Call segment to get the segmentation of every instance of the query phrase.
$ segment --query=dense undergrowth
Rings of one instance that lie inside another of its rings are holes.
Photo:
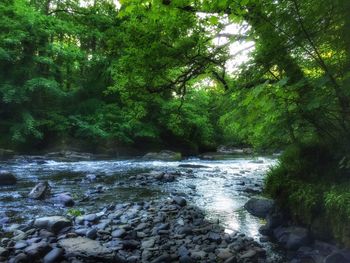
[[[269,172],[265,182],[265,192],[269,195],[277,200],[278,204],[291,218],[296,223],[305,225],[311,229],[316,238],[325,239],[325,240],[334,239],[338,243],[350,247],[350,187],[349,170],[340,163],[333,153],[332,147],[328,147],[324,144],[317,143],[313,142],[296,145],[290,147],[283,153],[277,166],[272,168]]]

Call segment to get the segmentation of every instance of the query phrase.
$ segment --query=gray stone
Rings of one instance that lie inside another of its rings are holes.
[[[29,198],[34,199],[44,199],[50,196],[51,192],[51,188],[49,185],[47,181],[43,182],[41,182],[36,185],[30,192],[28,195]]]
[[[259,217],[264,218],[269,214],[267,213],[271,212],[274,206],[275,202],[271,199],[266,198],[262,197],[252,197],[244,206],[249,213],[253,215]]]
[[[34,225],[35,227],[48,230],[54,233],[58,233],[64,228],[71,226],[72,224],[70,220],[62,216],[53,216],[49,217],[44,217],[36,219],[35,218]]]
[[[98,229],[94,228],[89,230],[86,232],[86,237],[90,238],[91,239],[96,239],[97,235],[97,230]]]
[[[306,228],[298,227],[290,226],[292,227],[280,227],[275,229],[274,231],[274,235],[275,237],[281,245],[290,250],[296,250],[301,247],[304,246],[308,245],[312,240],[311,239],[310,233]]]
[[[74,206],[75,203],[73,199],[69,194],[65,193],[61,193],[53,197],[52,200],[53,202],[61,204],[67,207],[71,207]]]
[[[41,241],[43,242],[35,243],[34,243],[29,246],[25,249],[25,253],[31,257],[40,257],[46,254],[51,249],[48,243]]]
[[[66,257],[70,258],[71,257],[79,257],[83,259],[95,260],[99,260],[112,261],[114,257],[114,254],[112,250],[101,245],[100,242],[86,238],[82,237],[73,238],[63,239],[59,241],[59,245],[64,249]]]
[[[187,205],[187,203],[186,199],[183,199],[185,198],[179,196],[175,196],[174,198],[173,196],[173,201],[180,206],[183,207]]]
[[[63,249],[59,248],[54,248],[47,254],[45,256],[43,260],[43,263],[53,263],[60,262],[61,258],[63,257],[64,251]]]
[[[17,179],[16,179],[15,175],[14,175],[11,173],[7,171],[0,171],[0,186],[13,185],[15,185],[17,183]]]
[[[120,238],[124,237],[127,233],[124,229],[117,229],[112,232],[112,236],[116,238]]]

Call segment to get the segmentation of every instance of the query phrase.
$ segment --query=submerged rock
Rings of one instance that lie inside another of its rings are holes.
[[[267,213],[271,212],[275,204],[274,200],[262,197],[252,197],[244,206],[249,213],[253,215],[259,217],[264,218],[269,214]]]
[[[47,181],[43,182],[41,182],[36,185],[30,192],[28,195],[29,198],[34,199],[44,199],[50,196],[51,192],[51,188]]]
[[[0,186],[11,185],[15,185],[17,183],[17,179],[16,179],[15,175],[10,172],[6,171],[0,171]]]
[[[182,159],[181,153],[171,151],[167,150],[163,150],[163,151],[157,153],[155,152],[151,152],[144,155],[142,159],[147,160],[152,160],[171,161],[178,161]]]

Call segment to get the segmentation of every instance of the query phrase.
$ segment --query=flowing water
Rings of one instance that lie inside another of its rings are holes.
[[[252,158],[238,157],[229,160],[213,161],[208,161],[196,159],[188,159],[180,162],[142,161],[136,159],[126,160],[106,160],[67,162],[61,162],[45,159],[26,158],[22,157],[9,162],[0,163],[0,168],[13,172],[19,178],[16,187],[0,187],[0,214],[9,218],[9,223],[22,222],[43,215],[65,215],[69,209],[48,201],[29,200],[27,196],[32,187],[38,182],[47,180],[51,186],[53,193],[69,192],[77,202],[74,209],[80,209],[86,212],[97,212],[107,205],[113,203],[149,200],[170,196],[173,192],[182,193],[193,204],[205,210],[208,219],[218,221],[225,227],[227,232],[239,231],[257,240],[259,236],[258,230],[263,222],[259,219],[247,213],[243,207],[246,201],[260,190],[267,170],[276,163],[276,159],[267,157]],[[159,171],[171,173],[176,172],[180,174],[175,182],[157,184],[143,185],[134,180],[129,180],[130,176],[152,171]],[[201,168],[189,168],[178,166],[183,164],[201,165]]]

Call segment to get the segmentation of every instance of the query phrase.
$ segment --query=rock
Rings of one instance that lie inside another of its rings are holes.
[[[179,196],[175,196],[174,198],[173,196],[173,201],[180,206],[183,207],[187,205],[187,203],[186,199],[183,199],[185,198]]]
[[[235,256],[232,257],[227,259],[224,263],[237,263],[237,260]]]
[[[272,211],[273,208],[275,203],[273,200],[267,198],[261,197],[252,197],[244,206],[249,213],[253,215],[258,217],[265,218],[268,214],[268,213]]]
[[[243,253],[240,257],[242,259],[250,259],[256,256],[256,254],[257,254],[255,250],[251,249],[249,249],[249,250]]]
[[[174,152],[172,151],[165,150],[158,153],[154,152],[152,152],[148,153],[142,157],[142,159],[147,160],[152,160],[171,161],[178,161],[182,159],[181,153]]]
[[[178,166],[178,167],[185,168],[193,168],[191,169],[200,168],[211,168],[208,166],[203,165],[189,164],[181,164],[179,165]]]
[[[133,250],[135,249],[139,246],[139,242],[135,240],[124,240],[122,241],[123,249],[129,250]]]
[[[114,255],[112,250],[101,245],[100,242],[86,238],[82,237],[78,237],[76,238],[71,238],[63,239],[58,242],[60,246],[64,249],[66,257],[69,258],[74,257],[78,257],[87,260],[96,260],[96,261],[100,260],[103,262],[109,262],[113,261]]]
[[[336,252],[333,253],[329,255],[324,259],[324,263],[349,263],[349,261],[345,256],[340,253]]]
[[[0,148],[0,160],[6,160],[12,158],[15,154],[15,152],[13,150],[5,149]]]
[[[231,258],[233,255],[228,248],[224,249],[219,249],[218,254],[217,252],[217,257],[223,260],[225,260]]]
[[[45,229],[50,231],[54,233],[58,233],[64,228],[71,226],[72,224],[70,220],[62,216],[52,216],[50,217],[44,217],[36,219],[35,218],[34,225],[38,228]]]
[[[155,237],[150,237],[149,239],[142,241],[141,246],[142,249],[148,249],[153,247],[155,243],[156,239]]]
[[[290,250],[296,250],[301,247],[307,245],[311,242],[311,238],[310,233],[306,228],[298,227],[290,226],[292,227],[279,227],[274,230],[274,235],[275,237],[281,245]]]
[[[19,253],[21,254],[16,255],[10,263],[28,263],[33,261],[29,259],[29,256],[23,253]]]
[[[210,232],[208,235],[208,239],[213,242],[220,243],[222,240],[221,236],[217,233],[213,232]]]
[[[36,185],[30,192],[28,196],[29,198],[34,199],[44,199],[50,196],[51,192],[51,188],[46,180],[45,182],[41,182]]]
[[[17,182],[17,180],[15,176],[11,173],[7,171],[0,171],[0,186],[13,185],[15,185]]]
[[[29,246],[25,249],[25,252],[28,256],[36,258],[39,257],[41,257],[47,253],[51,248],[48,243],[42,241],[38,243],[34,243]]]
[[[86,237],[88,237],[90,239],[96,239],[97,235],[97,231],[98,232],[96,228],[94,228],[86,232]]]
[[[8,254],[9,253],[8,250],[2,247],[0,247],[0,256],[2,257],[6,257]]]
[[[128,233],[123,229],[117,229],[112,232],[112,237],[119,238],[125,237],[124,236]]]
[[[60,248],[54,248],[47,254],[45,256],[43,260],[43,263],[53,263],[60,262],[61,258],[62,259],[64,252],[64,250]]]
[[[75,203],[73,199],[69,194],[65,193],[60,193],[62,194],[59,194],[53,197],[52,200],[53,201],[56,203],[58,203],[63,205],[67,207],[70,207],[74,206],[74,202]]]

